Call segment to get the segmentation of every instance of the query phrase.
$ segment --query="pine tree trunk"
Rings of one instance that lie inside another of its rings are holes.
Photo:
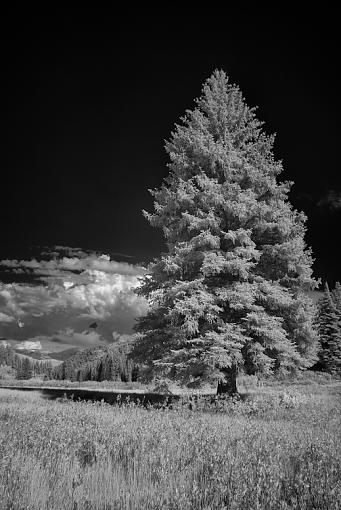
[[[217,394],[224,394],[233,395],[238,393],[237,388],[237,368],[234,364],[234,366],[223,369],[221,373],[225,376],[218,382],[217,389]]]

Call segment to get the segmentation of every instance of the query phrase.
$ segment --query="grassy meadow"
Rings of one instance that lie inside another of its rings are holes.
[[[0,510],[41,510],[198,509],[303,509],[335,510],[341,508],[341,381],[313,377],[300,380],[283,382],[273,381],[257,387],[244,379],[239,382],[244,399],[199,400],[192,410],[185,407],[161,410],[143,408],[132,404],[116,406],[100,403],[42,400],[38,393],[0,389]]]

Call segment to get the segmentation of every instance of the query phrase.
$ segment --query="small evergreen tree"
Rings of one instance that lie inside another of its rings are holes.
[[[336,285],[334,291],[330,292],[328,284],[326,282],[323,297],[319,300],[318,307],[317,322],[320,341],[320,346],[318,368],[331,373],[341,373],[341,309],[339,308],[340,302],[338,301],[340,286]]]
[[[108,381],[112,380],[113,376],[113,369],[114,371],[113,364],[114,364],[112,356],[108,353],[103,359],[102,361],[100,375],[99,380],[102,381]]]
[[[8,345],[0,344],[0,364],[4,364],[11,367],[15,368],[17,355],[16,355],[14,350]]]
[[[45,378],[45,375],[47,379],[52,379],[53,377],[53,368],[51,362],[47,361],[41,364],[41,371]]]
[[[332,292],[332,298],[334,302],[336,308],[341,314],[341,285],[338,281],[337,283],[336,281],[334,290]]]
[[[33,364],[29,358],[28,357],[24,357],[21,362],[20,367],[20,368],[17,373],[17,378],[23,380],[27,380],[31,378],[33,374]]]
[[[154,374],[159,373],[191,385],[218,381],[218,392],[235,392],[237,372],[241,367],[249,373],[310,367],[316,359],[317,338],[313,326],[314,308],[305,291],[315,287],[317,283],[312,277],[312,256],[304,241],[306,216],[294,210],[288,200],[291,183],[278,183],[276,179],[282,170],[281,163],[275,160],[272,152],[274,137],[266,135],[255,115],[255,109],[247,106],[238,87],[230,84],[224,72],[216,71],[206,82],[195,109],[186,113],[181,125],[177,125],[166,147],[170,160],[170,172],[160,189],[151,191],[155,200],[153,213],[143,212],[151,225],[163,229],[168,251],[152,263],[138,292],[149,300],[150,306],[146,315],[137,319],[136,330],[139,334],[133,353],[135,359],[148,365]]]
[[[21,378],[22,368],[22,358],[17,355],[16,355],[14,359],[14,362],[13,367],[16,371],[17,375],[17,379],[19,379]]]

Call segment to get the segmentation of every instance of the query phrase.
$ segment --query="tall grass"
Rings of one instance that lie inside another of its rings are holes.
[[[148,391],[149,387],[138,382],[105,381],[82,381],[82,382],[66,380],[58,380],[54,379],[50,380],[43,380],[39,378],[32,378],[27,380],[10,379],[0,380],[0,387],[35,387],[40,388],[44,387],[65,388],[85,388],[97,390],[103,390],[107,389],[112,391],[116,390],[131,391]]]
[[[0,389],[0,510],[34,509],[41,510],[191,509],[314,509],[340,509],[341,487],[340,385],[331,386],[323,385],[314,390],[305,386],[279,391],[265,391],[241,401],[229,402],[223,407],[212,407],[212,412],[203,411],[145,409],[134,405],[112,406],[106,404],[65,401],[51,402],[40,400],[38,394]]]

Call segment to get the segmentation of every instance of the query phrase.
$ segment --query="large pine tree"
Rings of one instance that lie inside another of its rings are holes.
[[[314,308],[305,291],[317,287],[312,275],[312,256],[305,244],[305,215],[294,210],[288,200],[291,183],[276,181],[283,167],[273,156],[274,137],[266,134],[255,114],[255,109],[247,107],[239,87],[230,84],[225,72],[215,71],[204,85],[201,97],[197,99],[195,109],[188,111],[165,145],[170,158],[169,172],[160,189],[150,191],[155,199],[153,213],[143,212],[151,225],[162,229],[169,250],[152,263],[139,291],[151,302],[147,314],[137,320],[136,331],[140,334],[135,349],[135,356],[151,366],[153,373],[176,379],[184,384],[198,385],[204,382],[218,382],[218,392],[236,392],[236,374],[241,367],[248,373],[309,367],[316,359],[317,338],[313,327]]]

